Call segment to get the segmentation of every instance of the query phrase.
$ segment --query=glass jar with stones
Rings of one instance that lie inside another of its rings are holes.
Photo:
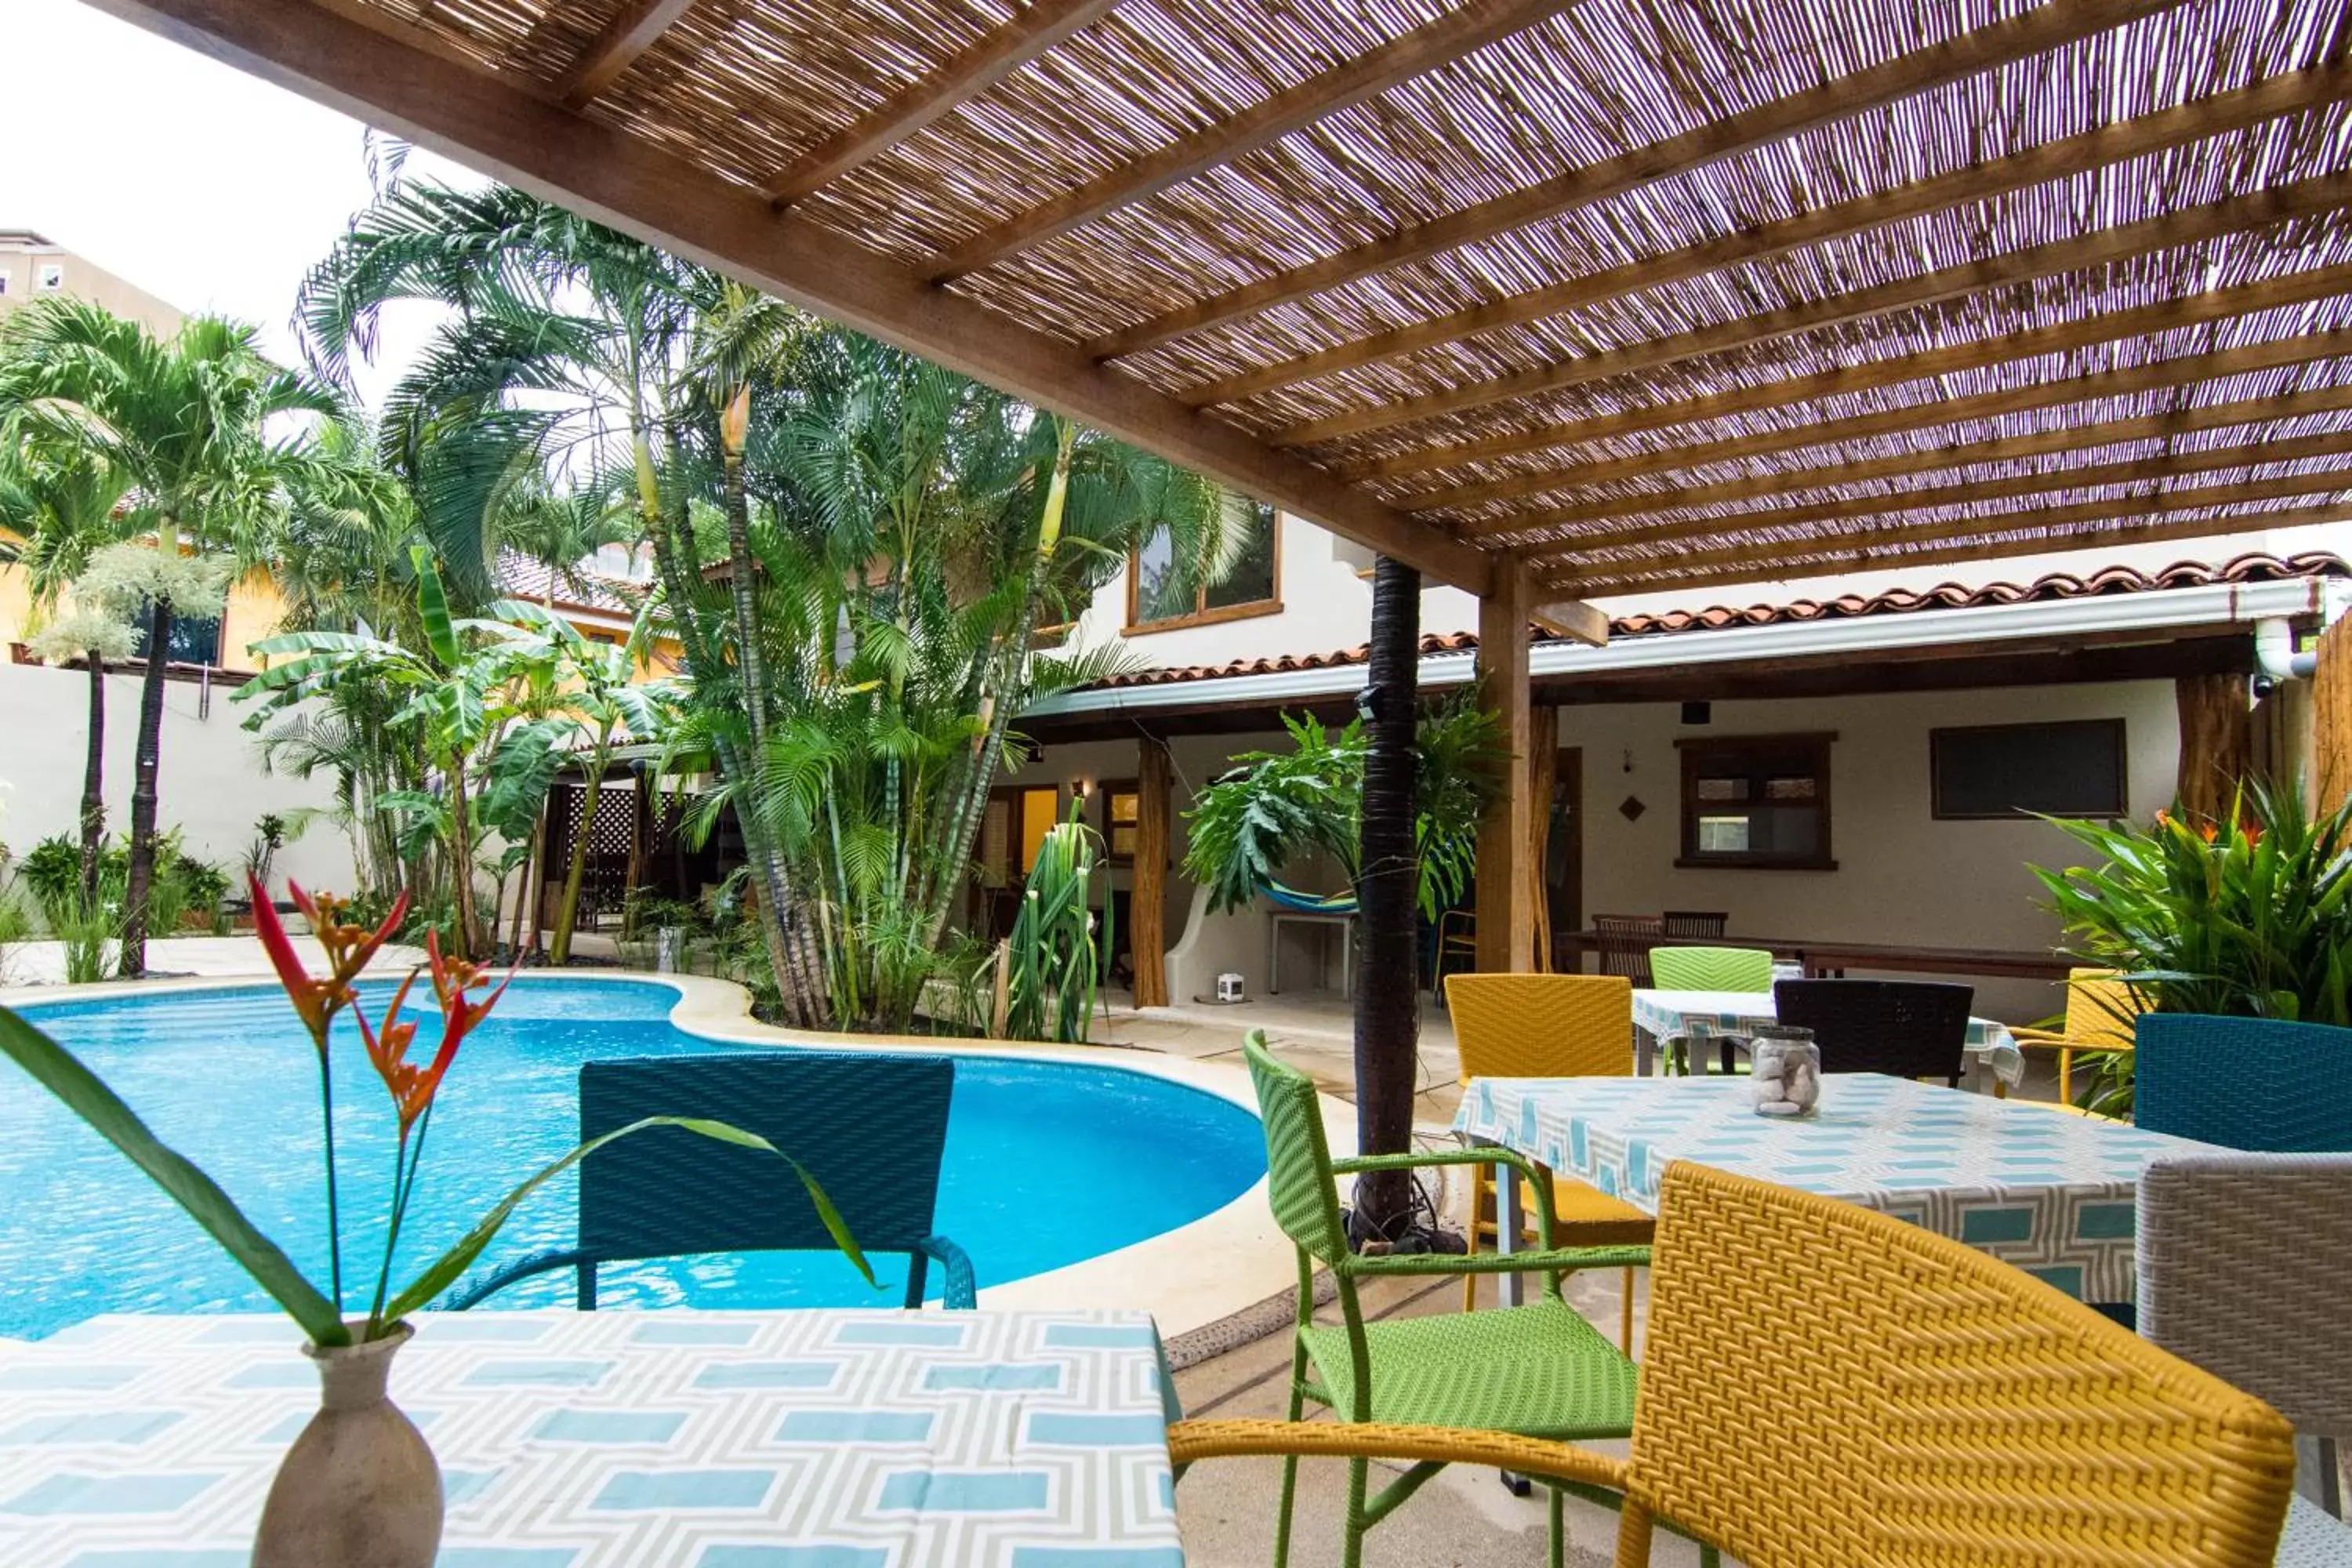
[[[1772,1025],[1757,1026],[1750,1036],[1749,1053],[1752,1065],[1750,1087],[1757,1113],[1783,1119],[1814,1115],[1821,1090],[1821,1055],[1811,1030],[1792,1026]]]

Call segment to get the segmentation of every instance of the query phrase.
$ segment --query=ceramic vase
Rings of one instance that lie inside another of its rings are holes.
[[[385,1339],[342,1347],[304,1346],[321,1374],[321,1403],[282,1461],[267,1499],[252,1555],[252,1568],[433,1568],[438,1551],[445,1509],[438,1466],[422,1433],[387,1397],[392,1361],[414,1333],[404,1323]]]

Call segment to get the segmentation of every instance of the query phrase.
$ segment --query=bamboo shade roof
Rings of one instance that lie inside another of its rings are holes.
[[[879,334],[1160,450],[1476,592],[1508,569],[1563,598],[2264,529],[2352,517],[2352,21],[2343,0],[92,0],[100,5]]]

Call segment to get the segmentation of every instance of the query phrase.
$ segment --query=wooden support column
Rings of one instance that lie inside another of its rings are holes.
[[[1500,719],[1504,742],[1512,755],[1503,795],[1479,834],[1476,869],[1476,969],[1486,973],[1524,972],[1534,966],[1536,954],[1535,908],[1536,871],[1530,857],[1534,842],[1531,756],[1532,728],[1529,673],[1529,583],[1524,571],[1498,565],[1489,592],[1480,602],[1478,659],[1482,703]]]
[[[1129,942],[1133,967],[1133,1004],[1138,1007],[1168,1005],[1169,1002],[1165,960],[1164,909],[1172,821],[1172,765],[1165,742],[1149,736],[1139,742],[1138,809],[1131,884]]]
[[[2252,729],[2245,677],[2226,673],[2183,676],[2175,680],[2180,741],[2176,802],[2192,817],[2221,819],[2231,812],[2238,787],[2252,768]]]
[[[2352,617],[2337,622],[2319,641],[2317,669],[2312,683],[2314,744],[2311,764],[2311,807],[2315,816],[2330,813],[2352,795]]]

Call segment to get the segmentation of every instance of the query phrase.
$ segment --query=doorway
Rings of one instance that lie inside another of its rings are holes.
[[[1555,971],[1578,968],[1580,964],[1562,963],[1563,940],[1583,930],[1582,865],[1583,773],[1581,747],[1557,748],[1547,817],[1542,873]]]

